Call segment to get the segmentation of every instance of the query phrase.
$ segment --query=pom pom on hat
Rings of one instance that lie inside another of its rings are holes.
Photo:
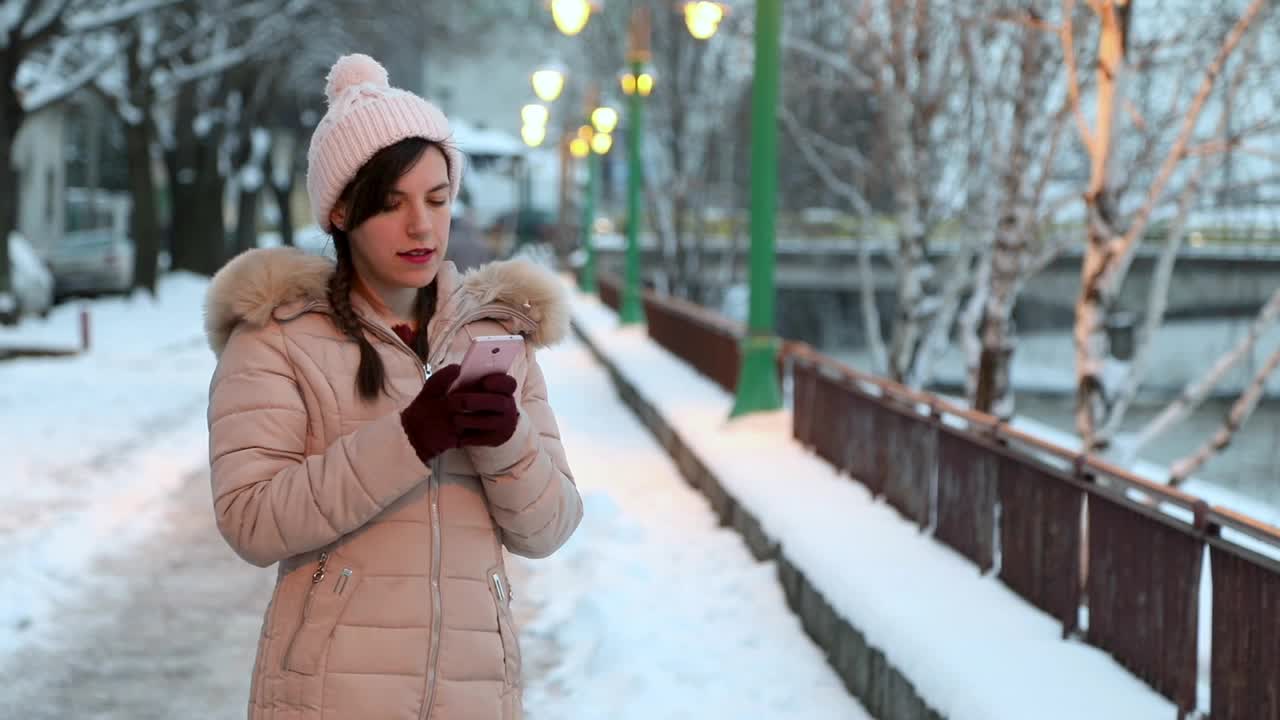
[[[333,65],[327,78],[325,93],[330,105],[349,88],[362,84],[372,84],[381,88],[389,88],[389,78],[386,69],[372,57],[364,54],[353,54],[343,56]]]

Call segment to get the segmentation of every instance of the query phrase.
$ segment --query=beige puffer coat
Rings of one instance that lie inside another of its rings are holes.
[[[438,274],[438,310],[428,328],[431,347],[429,368],[356,295],[351,299],[387,369],[389,392],[373,402],[361,401],[354,386],[359,350],[333,323],[325,294],[333,262],[292,249],[252,250],[234,259],[214,278],[207,299],[206,322],[210,345],[218,356],[208,411],[213,500],[219,529],[236,553],[260,567],[279,562],[277,586],[264,619],[249,703],[251,719],[512,720],[521,716],[520,655],[510,609],[511,592],[501,547],[525,557],[544,557],[563,545],[581,520],[582,504],[570,472],[533,349],[559,340],[567,332],[568,310],[562,287],[551,274],[523,261],[493,263],[461,277],[450,262]],[[397,413],[417,394],[431,368],[460,361],[472,335],[526,334],[529,352],[513,366],[521,415],[514,435],[503,447],[449,450],[424,467],[406,438]]]

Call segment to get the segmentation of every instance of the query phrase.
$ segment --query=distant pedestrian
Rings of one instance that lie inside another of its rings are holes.
[[[328,110],[311,137],[307,186],[316,221],[332,236],[337,262],[289,248],[250,250],[231,261],[213,280],[206,305],[207,331],[218,362],[210,387],[209,425],[213,504],[220,531],[237,554],[260,567],[279,563],[276,592],[266,611],[248,705],[251,719],[512,720],[521,716],[521,666],[503,550],[536,559],[556,551],[576,529],[583,512],[534,350],[567,334],[568,305],[558,278],[528,262],[497,262],[463,275],[448,260],[451,204],[457,195],[464,164],[442,111],[411,93],[390,87],[383,67],[365,55],[340,57],[327,78]],[[459,362],[474,336],[524,334],[527,349],[510,370],[452,390]]]

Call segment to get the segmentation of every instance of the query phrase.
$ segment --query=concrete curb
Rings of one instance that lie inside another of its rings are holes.
[[[907,675],[889,662],[882,651],[870,645],[863,634],[836,613],[822,595],[788,559],[776,541],[765,533],[759,521],[727,492],[716,476],[659,412],[597,347],[575,321],[572,330],[610,376],[621,398],[666,450],[688,483],[705,495],[722,525],[731,527],[739,533],[755,557],[762,562],[776,561],[779,578],[791,609],[799,618],[807,633],[825,652],[827,661],[851,692],[873,716],[882,720],[943,720],[944,716],[933,709],[919,696]]]

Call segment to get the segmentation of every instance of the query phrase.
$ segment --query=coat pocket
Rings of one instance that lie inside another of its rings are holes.
[[[506,575],[501,566],[496,566],[487,571],[487,584],[494,599],[498,626],[504,656],[504,680],[508,687],[519,687],[521,676],[521,661],[519,645],[510,605],[511,599],[510,587]]]
[[[315,675],[344,609],[360,583],[362,575],[357,569],[338,558],[322,554],[319,567],[313,575],[312,584],[304,604],[302,623],[291,641],[284,660],[284,669],[307,675]]]

